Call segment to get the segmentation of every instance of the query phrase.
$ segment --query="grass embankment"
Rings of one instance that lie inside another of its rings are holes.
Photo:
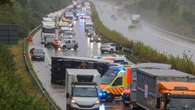
[[[23,43],[21,42],[16,46],[11,48],[7,48],[7,47],[1,45],[0,48],[0,108],[3,110],[50,110],[50,105],[43,96],[42,97],[39,91],[34,85],[29,74],[26,69],[23,57]]]
[[[144,45],[143,43],[139,42],[130,41],[122,35],[119,33],[115,31],[113,31],[109,29],[102,23],[94,6],[92,8],[93,13],[92,16],[96,31],[97,31],[97,33],[102,35],[103,39],[119,44],[124,47],[131,49],[133,51],[130,53],[126,53],[128,58],[132,61],[136,63],[145,62],[155,62],[171,64],[175,69],[195,75],[195,66],[191,60],[192,59],[184,55],[183,58],[171,56],[168,56],[164,54],[158,52],[150,47]]]
[[[69,4],[71,0],[0,0],[0,24],[16,24],[18,27],[18,32],[20,37],[25,37],[28,33],[31,30],[41,23],[41,18],[47,14],[53,11],[63,8]]]

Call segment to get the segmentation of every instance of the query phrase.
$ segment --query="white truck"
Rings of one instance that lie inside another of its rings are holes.
[[[79,109],[86,110],[99,109],[100,102],[98,98],[98,91],[97,84],[99,84],[100,78],[100,73],[95,69],[66,69],[66,77],[65,86],[66,90],[65,92],[67,99],[67,106],[68,110],[72,110]]]
[[[41,38],[41,42],[46,46],[50,45],[55,38],[56,36],[56,26],[54,21],[42,21],[42,27]]]
[[[65,38],[67,39],[63,39],[62,42],[61,48],[66,49],[72,49],[77,50],[78,48],[78,41],[77,43],[76,39],[72,38]]]
[[[141,16],[142,15],[136,14],[132,14],[130,20],[131,18],[131,22],[129,27],[131,28],[136,27],[139,22],[140,22]]]

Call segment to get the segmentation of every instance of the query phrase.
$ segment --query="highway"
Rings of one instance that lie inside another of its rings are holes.
[[[138,41],[142,42],[146,45],[151,47],[162,53],[169,54],[176,56],[183,56],[184,53],[188,55],[188,56],[192,56],[192,61],[195,62],[195,46],[194,42],[190,42],[186,40],[182,39],[179,38],[174,35],[163,31],[159,31],[159,29],[156,29],[158,28],[147,23],[142,20],[141,25],[137,27],[134,29],[129,30],[128,28],[130,21],[130,13],[127,11],[123,9],[119,6],[113,3],[109,3],[111,2],[108,0],[91,0],[95,5],[98,13],[101,20],[105,25],[106,26],[112,30],[114,30],[122,34],[130,40]]]
[[[54,85],[50,83],[51,75],[50,68],[51,70],[51,56],[60,56],[67,55],[76,56],[89,57],[97,55],[101,55],[100,50],[101,43],[90,43],[88,38],[85,35],[83,21],[81,20],[79,21],[78,21],[74,27],[74,29],[76,33],[76,39],[78,40],[79,46],[79,47],[77,51],[70,50],[66,51],[60,50],[56,50],[52,48],[48,49],[41,45],[41,30],[40,30],[33,36],[33,40],[32,45],[30,45],[29,49],[34,48],[32,47],[39,48],[44,48],[45,52],[46,52],[45,57],[46,57],[45,62],[41,62],[33,61],[33,67],[36,72],[38,77],[42,83],[44,87],[51,97],[62,110],[66,110],[65,104],[66,106],[65,95],[65,90],[63,86],[55,85]],[[119,101],[114,101],[111,103],[105,103],[101,104],[100,110],[129,110],[129,108],[128,107],[124,107],[123,104]]]

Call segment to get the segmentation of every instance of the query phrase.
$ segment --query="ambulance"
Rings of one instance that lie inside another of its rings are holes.
[[[102,101],[108,101],[110,102],[121,97],[121,95],[125,89],[126,89],[130,86],[131,82],[131,71],[130,67],[118,66],[111,66],[105,74],[101,79],[101,82],[99,88],[100,88],[99,93],[99,99]]]

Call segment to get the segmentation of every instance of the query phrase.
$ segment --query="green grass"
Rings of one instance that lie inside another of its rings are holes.
[[[195,66],[193,62],[192,63],[191,58],[184,55],[183,58],[171,56],[168,56],[162,53],[160,53],[148,46],[145,46],[143,43],[139,42],[130,41],[122,35],[119,33],[115,31],[113,31],[109,29],[102,23],[94,6],[93,6],[92,10],[93,12],[92,16],[96,31],[97,31],[97,33],[102,35],[103,39],[119,44],[124,47],[128,48],[132,50],[132,53],[126,53],[127,57],[128,58],[135,63],[148,62],[154,62],[171,64],[173,67],[174,68],[184,72],[190,73],[195,75]]]
[[[14,47],[10,48],[7,47],[2,45],[0,47],[0,108],[4,110],[50,110],[50,106],[46,99],[42,96],[38,90],[34,85],[29,74],[26,69],[23,58],[23,45],[21,41],[19,44]]]

